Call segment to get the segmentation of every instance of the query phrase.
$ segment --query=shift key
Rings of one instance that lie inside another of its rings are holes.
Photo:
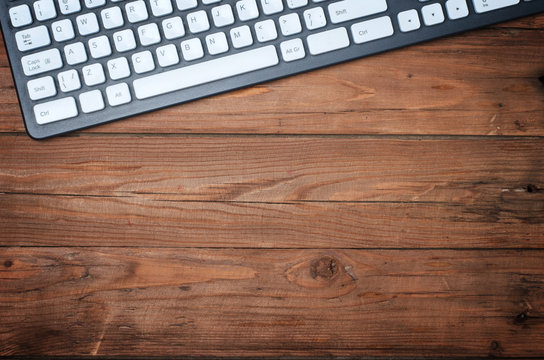
[[[331,20],[331,22],[335,24],[360,18],[380,13],[386,11],[388,8],[386,0],[371,0],[367,1],[359,0],[345,0],[332,3],[328,6],[328,9]]]

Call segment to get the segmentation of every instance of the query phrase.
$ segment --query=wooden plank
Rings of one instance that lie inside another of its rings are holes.
[[[19,355],[67,355],[150,356],[154,355],[271,356],[431,356],[534,357],[544,353],[544,271],[541,251],[442,251],[272,250],[118,249],[30,248],[0,248],[0,356]]]
[[[460,138],[414,138],[290,137],[245,136],[229,137],[124,137],[120,136],[60,138],[45,142],[32,141],[25,136],[4,137],[0,143],[0,192],[12,193],[63,194],[103,196],[140,196],[161,200],[274,202],[297,201],[383,201],[406,202],[443,202],[455,204],[493,203],[512,193],[525,192],[532,185],[535,196],[544,186],[544,139]]]
[[[412,203],[339,203],[323,202],[267,203],[225,203],[165,201],[140,198],[68,196],[0,195],[0,244],[7,246],[99,246],[116,247],[155,246],[214,248],[220,247],[235,248],[477,248],[544,248],[544,194],[521,193],[508,196],[501,201],[488,204],[478,203],[463,205]]]
[[[504,28],[489,28],[312,72],[306,75],[289,78],[140,116],[86,131],[94,133],[232,133],[291,134],[422,134],[505,135],[544,135],[544,113],[542,83],[537,79],[543,75],[541,65],[544,61],[544,31],[542,27],[543,15],[507,24]],[[0,111],[0,132],[24,132],[4,49],[0,49],[0,93],[3,105]]]
[[[135,138],[97,137],[63,138],[42,143],[19,137],[6,137],[0,145],[1,163],[0,170],[0,226],[3,230],[0,239],[5,245],[160,246],[300,248],[317,247],[358,248],[379,247],[394,248],[427,247],[477,248],[484,247],[518,248],[542,247],[544,239],[543,147],[541,139],[453,139],[413,140],[353,138],[253,137],[196,138],[192,137]]]

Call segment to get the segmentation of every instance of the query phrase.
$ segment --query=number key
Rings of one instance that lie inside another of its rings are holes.
[[[57,15],[57,13],[54,5],[53,0],[39,0],[33,3],[33,5],[35,14],[38,21],[43,21],[55,18]]]
[[[81,11],[81,5],[79,0],[58,0],[58,2],[61,13],[66,15],[69,14],[75,13]]]

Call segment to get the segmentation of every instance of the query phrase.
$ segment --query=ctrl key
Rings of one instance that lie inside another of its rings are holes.
[[[75,117],[78,115],[78,111],[74,97],[68,97],[61,99],[52,101],[39,104],[34,107],[34,112],[36,120],[38,124],[42,125],[58,121]]]

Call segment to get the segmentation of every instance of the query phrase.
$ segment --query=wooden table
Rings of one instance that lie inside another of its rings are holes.
[[[41,142],[26,137],[5,53],[0,54],[0,355],[89,355],[141,357],[202,356],[356,356],[401,358],[419,356],[544,357],[544,21],[544,16],[536,16],[238,91]]]

